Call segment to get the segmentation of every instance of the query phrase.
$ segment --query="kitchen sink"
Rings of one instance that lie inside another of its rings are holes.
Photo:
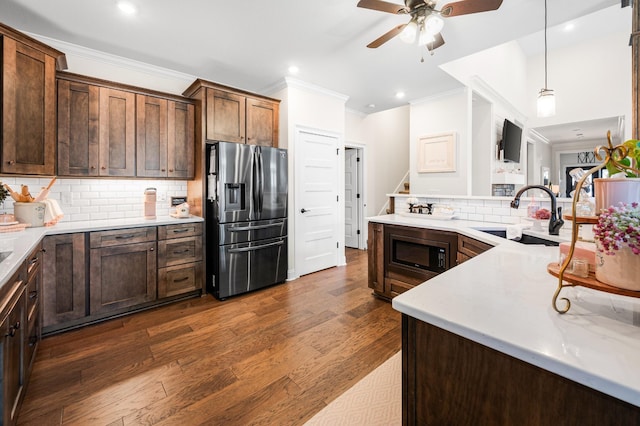
[[[530,245],[533,244],[549,246],[559,246],[559,242],[525,234],[522,234],[521,240],[512,240],[522,244],[526,244]],[[506,230],[498,229],[477,229],[477,230],[506,239]]]

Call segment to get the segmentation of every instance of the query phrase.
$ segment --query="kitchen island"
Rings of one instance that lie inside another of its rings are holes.
[[[565,289],[561,295],[571,299],[571,310],[562,316],[550,305],[558,280],[547,273],[547,265],[558,260],[558,248],[521,244],[489,235],[476,229],[488,224],[452,220],[444,221],[393,215],[369,218],[370,222],[452,231],[495,245],[495,247],[394,298],[392,306],[403,314],[403,411],[405,424],[638,424],[640,417],[640,299],[608,294],[580,287]]]

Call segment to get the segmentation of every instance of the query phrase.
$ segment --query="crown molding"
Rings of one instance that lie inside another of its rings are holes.
[[[311,92],[325,95],[336,98],[346,103],[349,98],[349,96],[318,86],[314,84],[290,77],[286,77],[263,90],[263,93],[272,94],[286,88],[295,88]]]
[[[462,87],[442,92],[426,97],[414,100],[409,102],[409,106],[415,106],[420,104],[425,103],[431,102],[440,99],[445,98],[463,93],[468,89],[464,86]]]

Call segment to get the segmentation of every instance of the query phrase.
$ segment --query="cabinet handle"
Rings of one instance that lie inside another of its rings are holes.
[[[184,233],[189,231],[189,229],[188,229],[184,228],[186,229],[181,229],[170,231],[175,234],[180,233]]]
[[[37,298],[38,294],[38,292],[37,291],[33,291],[29,293],[29,299],[31,299],[32,300]]]
[[[35,346],[38,341],[38,337],[36,336],[30,336],[29,339],[29,346],[31,347]]]
[[[18,321],[14,324],[16,325],[12,325],[9,327],[9,331],[6,335],[5,333],[5,337],[14,337],[16,333],[16,332],[20,327],[20,321]]]
[[[115,239],[129,239],[134,237],[136,236],[132,234],[129,234],[125,235],[121,235],[115,236]]]
[[[38,262],[38,258],[36,257],[32,258],[29,262],[29,266],[33,265]]]
[[[190,252],[190,249],[183,249],[185,250],[173,251],[173,254],[179,254],[186,253]]]
[[[176,283],[187,281],[190,278],[188,277],[184,277],[179,279],[174,279],[173,282]]]

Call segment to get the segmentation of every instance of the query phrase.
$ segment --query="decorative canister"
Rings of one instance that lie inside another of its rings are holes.
[[[29,224],[33,227],[40,227],[44,226],[45,203],[41,202],[14,202],[14,215],[16,220],[21,223]]]
[[[596,214],[600,214],[601,210],[612,206],[616,206],[621,202],[629,204],[640,200],[640,178],[596,178],[594,181],[594,190],[596,202]]]
[[[595,272],[596,278],[599,281],[615,287],[636,291],[640,291],[640,255],[634,254],[630,247],[624,243],[614,254],[607,254],[600,243],[596,238],[596,268]]]
[[[144,214],[145,218],[150,219],[154,219],[156,216],[156,188],[146,188],[144,194]]]

